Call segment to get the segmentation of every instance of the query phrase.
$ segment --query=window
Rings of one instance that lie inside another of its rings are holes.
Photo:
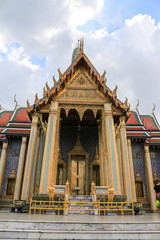
[[[133,152],[133,159],[140,159],[140,152],[134,151]]]
[[[12,156],[19,156],[20,151],[18,150],[20,149],[13,149],[12,152]]]
[[[157,159],[157,153],[155,152],[150,152],[150,158],[153,159]]]

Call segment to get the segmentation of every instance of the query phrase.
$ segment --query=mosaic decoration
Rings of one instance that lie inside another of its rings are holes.
[[[17,175],[18,164],[19,160],[19,156],[13,156],[13,149],[15,149],[19,150],[20,153],[21,143],[21,137],[17,137],[15,138],[10,138],[8,141],[8,152],[6,166],[5,174],[4,178],[2,194],[3,196],[5,191],[6,186],[6,182],[7,178],[10,174],[12,170],[14,165],[15,165],[15,174]]]
[[[80,136],[81,142],[83,146],[83,147],[89,154],[89,161],[90,163],[93,159],[95,154],[96,149],[96,145],[98,145],[98,128],[95,126],[91,127],[83,126],[81,127]],[[63,126],[62,124],[61,129],[60,138],[60,142],[63,160],[66,162],[67,162],[67,153],[71,151],[76,143],[77,138],[78,134],[78,127],[76,126]]]
[[[153,159],[151,158],[152,173],[152,175],[155,167],[157,175],[160,179],[160,149],[156,148],[150,147],[150,152],[155,152],[157,156],[155,159]]]
[[[134,173],[135,178],[136,176],[137,169],[138,169],[140,176],[144,183],[145,189],[145,195],[147,199],[147,189],[146,182],[145,171],[145,167],[144,163],[145,159],[144,147],[143,143],[137,142],[132,142],[132,151],[135,151],[140,153],[139,157],[140,155],[140,158],[138,159],[133,159]]]

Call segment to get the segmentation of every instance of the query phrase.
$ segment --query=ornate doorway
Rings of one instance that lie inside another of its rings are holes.
[[[71,160],[71,194],[74,195],[84,195],[85,193],[85,181],[86,183],[85,174],[85,155],[84,157],[79,155],[78,157],[77,155],[78,160]]]
[[[71,195],[84,195],[89,193],[89,188],[88,169],[88,161],[89,155],[83,148],[80,140],[80,136],[78,132],[78,134],[77,141],[74,147],[68,154],[68,174],[70,183]]]

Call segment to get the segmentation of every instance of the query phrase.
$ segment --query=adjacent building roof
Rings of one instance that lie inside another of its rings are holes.
[[[16,103],[16,105],[14,111],[4,111],[0,113],[0,119],[1,135],[1,139],[4,139],[4,136],[9,135],[18,135],[16,136],[22,135],[20,136],[24,135],[26,136],[30,134],[31,123],[25,107],[22,107]]]
[[[131,138],[142,138],[146,139],[146,138],[150,137],[150,135],[147,131],[143,124],[140,116],[139,113],[138,109],[137,108],[133,111],[131,111],[131,114],[129,118],[126,123],[126,128],[127,136]]]

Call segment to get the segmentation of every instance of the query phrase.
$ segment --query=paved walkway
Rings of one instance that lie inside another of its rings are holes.
[[[81,215],[57,216],[58,215],[33,214],[29,215],[29,214],[18,213],[2,212],[1,210],[0,215],[0,221],[18,221],[23,221],[44,222],[57,222],[84,223],[145,223],[143,222],[150,223],[148,222],[156,223],[160,223],[160,214],[156,213],[152,214],[139,215],[135,216],[128,216],[130,215],[124,216],[118,216],[120,215],[114,216],[103,216],[85,215]]]

